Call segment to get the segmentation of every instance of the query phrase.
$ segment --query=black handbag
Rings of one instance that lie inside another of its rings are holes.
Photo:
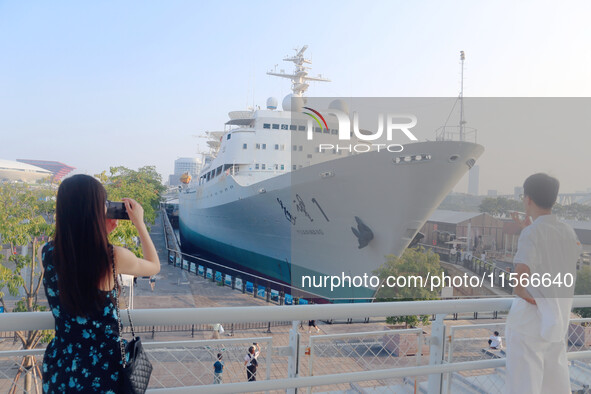
[[[121,380],[122,389],[124,393],[137,394],[144,394],[147,388],[153,368],[142,345],[140,337],[135,334],[129,308],[127,310],[132,335],[133,339],[124,346],[122,335],[122,325],[120,316],[119,301],[119,292],[118,279],[115,268],[113,248],[111,245],[111,250],[113,265],[114,285],[115,283],[116,304],[120,342],[121,354],[123,366]],[[129,361],[126,360],[125,354],[129,354]]]

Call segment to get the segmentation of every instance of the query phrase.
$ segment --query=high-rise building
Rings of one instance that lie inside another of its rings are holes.
[[[479,167],[478,165],[474,165],[469,171],[468,186],[468,194],[472,195],[477,196],[479,192]]]
[[[495,189],[489,189],[487,192],[487,196],[492,197],[496,197],[498,195],[498,191]]]
[[[49,171],[53,174],[53,181],[59,181],[76,168],[67,165],[60,162],[54,161],[41,160],[21,159],[17,159],[17,162],[25,163],[31,165],[45,169]]]
[[[169,176],[169,186],[176,186],[180,185],[180,178],[184,173],[189,173],[194,180],[197,177],[201,168],[201,161],[197,158],[180,158],[174,161],[174,174]]]

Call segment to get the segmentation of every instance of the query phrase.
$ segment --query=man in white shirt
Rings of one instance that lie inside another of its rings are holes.
[[[521,224],[523,229],[519,237],[517,253],[514,258],[514,271],[516,278],[514,292],[515,297],[507,320],[506,339],[506,373],[505,392],[510,393],[571,393],[565,338],[568,328],[574,290],[574,282],[576,271],[576,263],[580,254],[581,246],[572,228],[558,220],[550,211],[557,198],[559,186],[558,180],[545,174],[535,174],[525,179],[523,200],[526,212],[525,220],[520,219],[518,213],[512,213],[513,220]],[[541,279],[545,277],[550,278],[550,283],[547,281],[535,282],[534,277]],[[556,282],[557,277],[562,283]]]

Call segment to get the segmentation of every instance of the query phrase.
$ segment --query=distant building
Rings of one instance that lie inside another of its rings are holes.
[[[468,194],[476,196],[479,194],[479,167],[478,165],[474,165],[469,171],[468,186]]]
[[[201,166],[201,161],[197,158],[180,158],[175,160],[174,169],[174,174],[169,176],[169,186],[177,186],[181,184],[180,179],[183,174],[189,173],[193,179],[197,179]]]
[[[492,197],[496,197],[498,195],[498,191],[495,189],[489,189],[487,192],[487,196]]]
[[[33,183],[39,180],[48,179],[52,176],[51,172],[45,169],[24,163],[0,159],[0,182],[22,182]]]
[[[451,248],[450,241],[460,239],[466,244],[460,244],[462,248],[466,248],[468,243],[472,249],[483,250],[502,250],[504,247],[504,240],[503,233],[504,221],[487,213],[473,212],[463,212],[444,210],[436,210],[428,220],[420,231],[425,235],[423,243],[434,246]],[[468,227],[471,231],[468,235]]]
[[[21,159],[17,159],[17,162],[25,163],[31,165],[42,168],[49,171],[53,174],[53,181],[59,181],[62,179],[73,170],[76,168],[67,165],[60,162],[54,161],[41,160]]]

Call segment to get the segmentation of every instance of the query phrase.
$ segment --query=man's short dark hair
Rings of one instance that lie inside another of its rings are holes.
[[[222,353],[218,353],[217,356],[218,359],[221,359],[222,357]]]
[[[555,178],[543,173],[538,173],[528,177],[523,184],[524,191],[524,195],[529,197],[538,207],[545,209],[551,209],[557,198],[559,187],[559,181]]]
[[[494,335],[497,336],[499,336],[499,332],[498,331],[494,331]]]

